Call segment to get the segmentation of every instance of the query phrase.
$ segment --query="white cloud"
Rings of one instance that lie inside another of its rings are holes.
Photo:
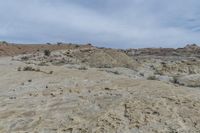
[[[184,2],[179,0],[165,2],[156,0],[151,0],[147,1],[141,0],[124,0],[124,2],[117,0],[97,1],[102,4],[100,8],[93,2],[84,3],[78,0],[76,2],[60,0],[56,1],[50,0],[34,0],[30,1],[24,0],[16,1],[18,0],[0,0],[0,15],[1,19],[0,24],[1,29],[0,34],[0,38],[8,40],[6,41],[27,42],[45,42],[50,41],[55,42],[60,41],[84,43],[90,42],[99,46],[116,47],[124,48],[133,47],[174,47],[182,45],[186,43],[200,43],[200,39],[198,39],[199,33],[193,30],[198,27],[198,8],[196,8],[200,2],[193,0],[189,2],[187,1]],[[196,21],[186,21],[189,19],[193,19]]]

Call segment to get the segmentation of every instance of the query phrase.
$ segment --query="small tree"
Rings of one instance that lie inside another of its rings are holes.
[[[8,45],[8,42],[4,41],[0,41],[0,44]]]
[[[50,56],[51,52],[50,50],[44,50],[44,55],[46,56]]]

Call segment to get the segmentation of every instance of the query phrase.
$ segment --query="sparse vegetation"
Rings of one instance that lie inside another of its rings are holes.
[[[0,41],[0,44],[3,44],[8,45],[8,42],[4,41]]]
[[[93,130],[99,132],[123,132],[123,130],[128,132],[141,131],[146,132],[151,131],[160,132],[164,131],[169,132],[185,131],[186,132],[199,131],[199,114],[198,110],[200,107],[199,88],[187,88],[188,86],[193,87],[199,87],[200,73],[200,59],[195,59],[192,63],[190,57],[181,57],[186,61],[180,63],[180,58],[147,56],[137,57],[130,58],[120,52],[120,50],[91,48],[84,45],[76,49],[74,45],[64,49],[62,49],[65,45],[59,46],[55,45],[51,46],[46,46],[39,48],[40,52],[35,48],[32,55],[31,51],[32,45],[27,51],[28,55],[17,55],[13,54],[13,60],[10,58],[2,58],[0,61],[0,69],[2,74],[0,92],[3,94],[1,108],[5,108],[0,114],[0,118],[4,118],[2,119],[0,131],[11,131],[11,126],[13,132],[19,131],[23,128],[24,132],[28,132],[33,129],[37,132],[41,132],[45,128],[47,132],[77,132],[88,132]],[[44,49],[55,50],[55,46],[61,49],[56,51],[50,55],[44,55]],[[70,126],[60,128],[60,124],[66,125],[66,122],[61,119],[65,117]],[[167,67],[163,68],[160,62],[166,62]],[[50,120],[44,122],[44,117]],[[46,115],[43,109],[50,114]],[[170,116],[177,116],[181,122],[177,121],[177,117]],[[191,62],[189,66],[187,59]],[[46,124],[36,124],[41,122]],[[2,45],[3,48],[8,46]],[[53,121],[52,119],[51,114],[53,114]],[[15,48],[17,51],[21,49]],[[145,64],[142,60],[146,60]],[[43,64],[46,66],[38,66]],[[91,122],[96,123],[91,125]],[[137,61],[133,60],[137,58]],[[86,122],[85,119],[90,122]]]
[[[19,66],[17,70],[20,71],[24,70],[22,71],[28,71],[41,72],[47,74],[53,74],[53,71],[49,71],[49,72],[42,71],[38,68],[34,68],[30,66],[25,66],[23,69],[20,67]]]
[[[23,68],[23,71],[34,71],[36,69],[31,68],[33,67],[27,66]]]
[[[75,48],[79,48],[80,46],[79,45],[75,45]]]
[[[83,66],[82,66],[77,69],[81,70],[87,70],[87,67]]]
[[[21,71],[21,67],[18,67],[17,70],[20,71]]]
[[[194,87],[192,88],[200,87],[200,85],[196,84],[197,85],[187,85],[187,87]]]
[[[50,71],[49,74],[53,74],[53,71]]]
[[[157,80],[156,76],[150,76],[146,79],[151,80]]]
[[[26,56],[24,56],[20,58],[22,59],[20,60],[26,61],[30,58]]]
[[[88,43],[85,45],[92,46],[92,44],[90,43]]]
[[[140,71],[139,75],[143,77],[144,77],[144,73],[141,73]]]
[[[163,75],[163,72],[159,70],[155,69],[154,74],[157,75]]]
[[[46,56],[50,56],[51,55],[51,51],[46,49],[45,51],[44,49],[44,55]]]
[[[112,90],[108,87],[103,88],[108,91],[108,90]]]
[[[99,68],[112,68],[112,65],[110,64],[101,64],[96,66]]]
[[[114,75],[119,75],[120,73],[116,70],[106,70],[106,72],[116,74]]]
[[[40,72],[40,71],[39,67],[38,69],[33,68],[30,66],[25,66],[23,69],[23,71],[33,71]]]
[[[37,65],[40,66],[47,66],[49,65],[45,62],[41,62]]]
[[[66,64],[67,61],[62,59],[63,60],[60,60],[52,61],[52,64],[56,66],[60,66]]]
[[[57,42],[58,47],[59,46],[63,44],[62,42]]]
[[[176,84],[180,84],[178,82],[177,76],[174,76],[172,82],[172,83]]]
[[[114,71],[113,74],[119,75],[120,73],[118,71]]]

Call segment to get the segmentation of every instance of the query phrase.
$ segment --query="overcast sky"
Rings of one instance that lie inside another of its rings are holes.
[[[66,42],[79,43],[91,43],[97,46],[101,46],[119,48],[126,48],[133,47],[131,48],[146,47],[179,47],[189,43],[195,43],[200,44],[200,0],[0,0],[0,40],[5,40],[9,42],[26,43]]]

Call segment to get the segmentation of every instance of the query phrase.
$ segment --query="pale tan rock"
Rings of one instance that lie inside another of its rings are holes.
[[[190,87],[200,87],[200,74],[194,74],[192,75],[188,75],[177,77],[177,83],[182,84],[180,85],[184,85]]]
[[[40,66],[40,70],[53,71],[52,74],[30,71],[17,71],[17,67],[28,65],[20,61],[12,61],[10,57],[5,58],[0,58],[0,132],[4,133],[9,132],[13,133],[17,132],[44,133],[94,133],[132,133],[136,132],[145,133],[158,133],[181,132],[185,133],[200,132],[200,90],[179,86],[178,88],[173,84],[165,83],[165,82],[140,79],[135,79],[127,74],[128,70],[120,69],[113,69],[119,71],[119,74],[115,74],[95,68],[89,68],[86,70],[80,70],[76,68],[70,68],[64,65],[57,66],[49,64],[49,66]],[[33,82],[28,82],[29,78]],[[130,71],[134,74],[135,72]]]

